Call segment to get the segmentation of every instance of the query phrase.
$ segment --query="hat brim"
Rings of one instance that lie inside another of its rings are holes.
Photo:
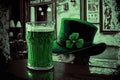
[[[59,45],[56,40],[54,40],[53,45],[52,51],[53,53],[62,54],[71,54],[78,55],[82,56],[82,55],[86,56],[90,56],[95,55],[102,53],[105,49],[106,48],[106,44],[104,43],[93,44],[89,46],[77,49],[74,50],[68,49]]]

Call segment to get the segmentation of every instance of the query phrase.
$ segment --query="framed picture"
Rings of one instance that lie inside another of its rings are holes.
[[[101,24],[102,22],[101,27],[101,31],[104,32],[114,32],[118,31],[116,32],[120,31],[120,24],[119,19],[120,9],[119,5],[118,7],[117,4],[116,0],[103,0],[101,1],[102,5],[102,7],[101,11],[102,9],[101,13],[102,17],[101,15],[102,19],[101,17]]]
[[[85,4],[86,10],[86,19],[88,22],[95,23],[100,23],[100,0],[86,0],[86,6]]]

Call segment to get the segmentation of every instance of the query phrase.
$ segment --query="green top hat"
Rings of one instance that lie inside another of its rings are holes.
[[[90,23],[89,22],[74,18],[63,18],[61,22],[61,26],[59,35],[57,39],[57,40],[54,41],[53,48],[53,53],[68,54],[74,54],[83,55],[87,55],[91,56],[92,55],[96,55],[101,53],[105,50],[106,46],[106,44],[104,43],[93,44],[94,37],[98,29],[97,28],[97,27]]]

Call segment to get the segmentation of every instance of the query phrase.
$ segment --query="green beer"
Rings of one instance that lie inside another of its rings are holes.
[[[25,26],[27,27],[26,30],[26,38],[28,49],[28,68],[38,70],[47,70],[52,68],[53,67],[52,54],[52,49],[53,39],[54,33],[54,29],[49,27],[44,27],[40,25],[41,26],[32,25],[32,27],[30,26]]]

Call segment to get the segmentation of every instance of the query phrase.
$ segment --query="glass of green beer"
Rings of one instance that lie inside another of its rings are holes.
[[[52,52],[52,47],[54,35],[54,23],[51,21],[52,22],[48,21],[42,21],[40,22],[26,22],[26,38],[28,50],[28,58],[27,67],[34,70],[49,70],[49,69],[53,68]]]

